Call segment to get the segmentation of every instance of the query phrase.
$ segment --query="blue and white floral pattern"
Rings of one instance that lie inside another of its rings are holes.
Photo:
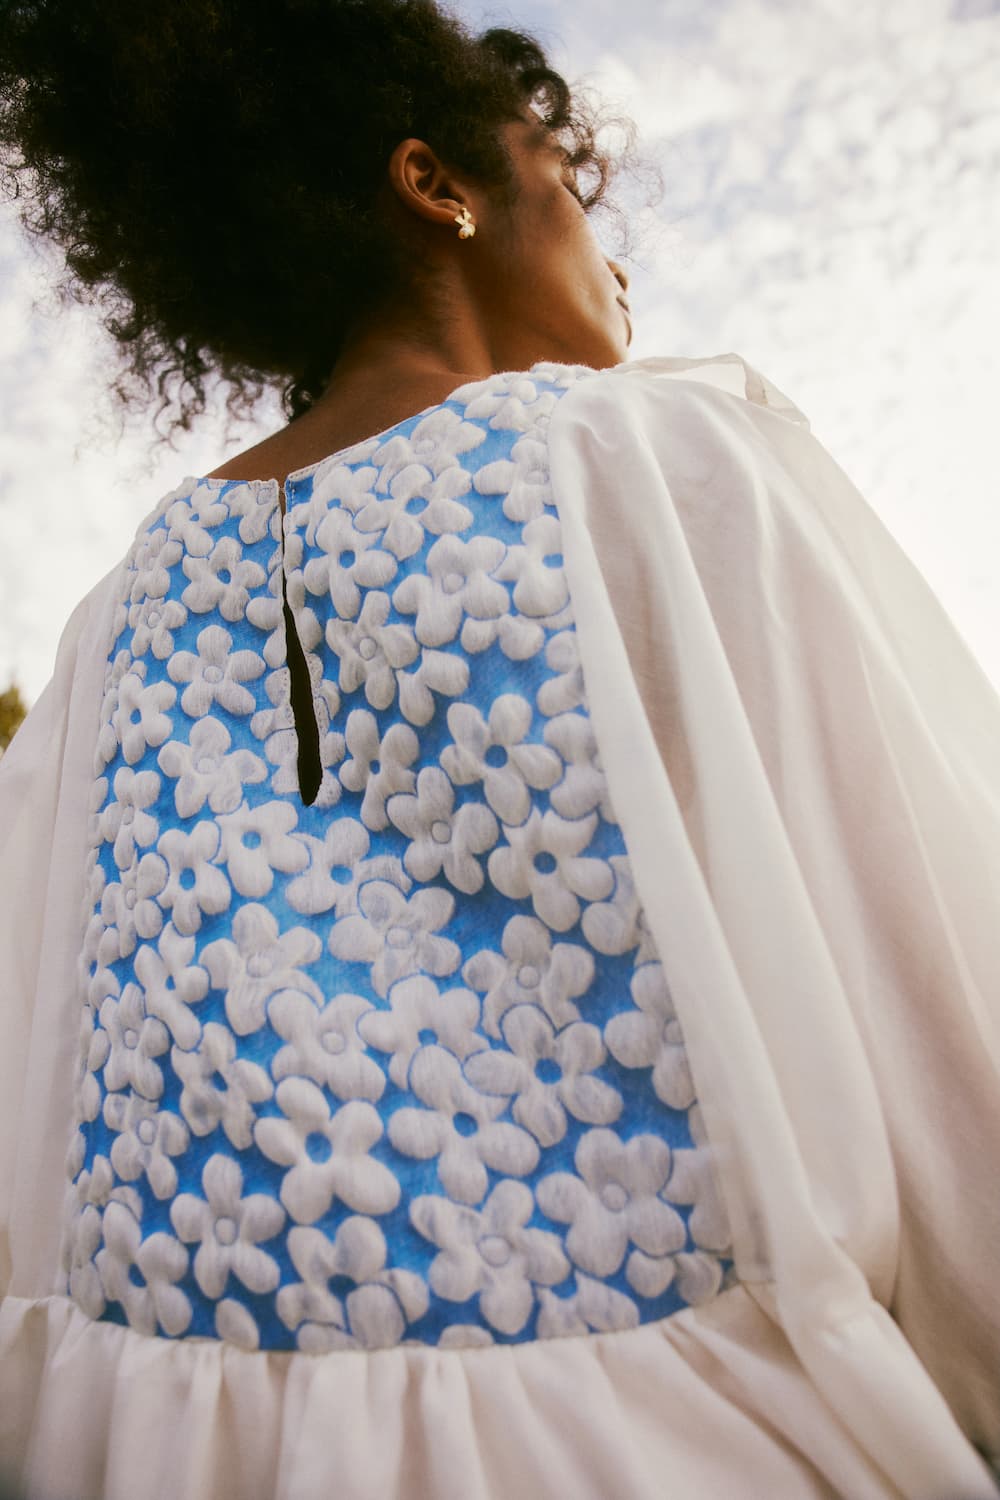
[[[123,579],[96,748],[82,969],[76,1132],[70,1153],[63,1263],[66,1289],[85,1313],[150,1335],[216,1337],[246,1349],[365,1350],[403,1343],[451,1348],[629,1329],[714,1297],[732,1278],[728,1233],[667,975],[643,915],[590,720],[548,471],[547,421],[583,368],[544,365],[468,385],[437,407],[288,479],[284,518],[275,481],[186,480],[141,528]],[[320,740],[321,787],[312,806],[301,802],[282,606],[287,598],[305,654]]]

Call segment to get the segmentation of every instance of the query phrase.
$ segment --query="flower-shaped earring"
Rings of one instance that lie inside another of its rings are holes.
[[[476,231],[476,226],[467,207],[463,206],[459,215],[455,218],[454,222],[459,225],[459,238],[466,239],[472,237]]]

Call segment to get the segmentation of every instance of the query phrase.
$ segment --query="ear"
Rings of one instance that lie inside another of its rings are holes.
[[[451,169],[446,168],[428,144],[418,138],[407,138],[396,146],[389,160],[387,172],[388,183],[403,208],[429,223],[450,228],[464,205],[476,210],[472,200],[473,190],[459,181]]]

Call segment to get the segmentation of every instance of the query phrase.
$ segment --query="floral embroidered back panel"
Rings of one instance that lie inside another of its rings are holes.
[[[142,526],[126,564],[98,736],[81,995],[82,1030],[63,1257],[67,1289],[85,1314],[156,1336],[221,1338],[246,1349],[325,1351],[411,1344],[456,1347],[628,1329],[711,1299],[733,1280],[727,1230],[663,964],[646,926],[594,742],[547,468],[547,420],[584,368],[543,365],[465,386],[440,405],[286,480],[286,516],[275,481],[185,480]],[[323,778],[312,806],[300,796],[283,612],[287,597],[311,676]]]

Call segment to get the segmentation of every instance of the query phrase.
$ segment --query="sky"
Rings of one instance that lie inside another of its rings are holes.
[[[928,580],[995,685],[1000,689],[1000,487],[994,435],[1000,422],[1000,115],[995,102],[1000,66],[1000,0],[880,0],[866,8],[845,0],[651,0],[609,6],[606,0],[529,0],[508,8],[466,0],[455,7],[476,25],[516,24],[535,31],[569,79],[582,79],[639,124],[643,152],[664,174],[659,206],[638,208],[637,187],[625,185],[637,239],[628,269],[636,327],[631,356],[739,353],[787,394]],[[32,702],[50,676],[60,632],[74,605],[124,554],[139,522],[185,476],[207,473],[283,424],[277,398],[225,439],[220,404],[171,447],[154,448],[151,417],[140,414],[120,433],[107,419],[108,341],[92,311],[58,307],[44,253],[25,243],[10,205],[0,205],[0,522],[0,690],[13,678]]]

